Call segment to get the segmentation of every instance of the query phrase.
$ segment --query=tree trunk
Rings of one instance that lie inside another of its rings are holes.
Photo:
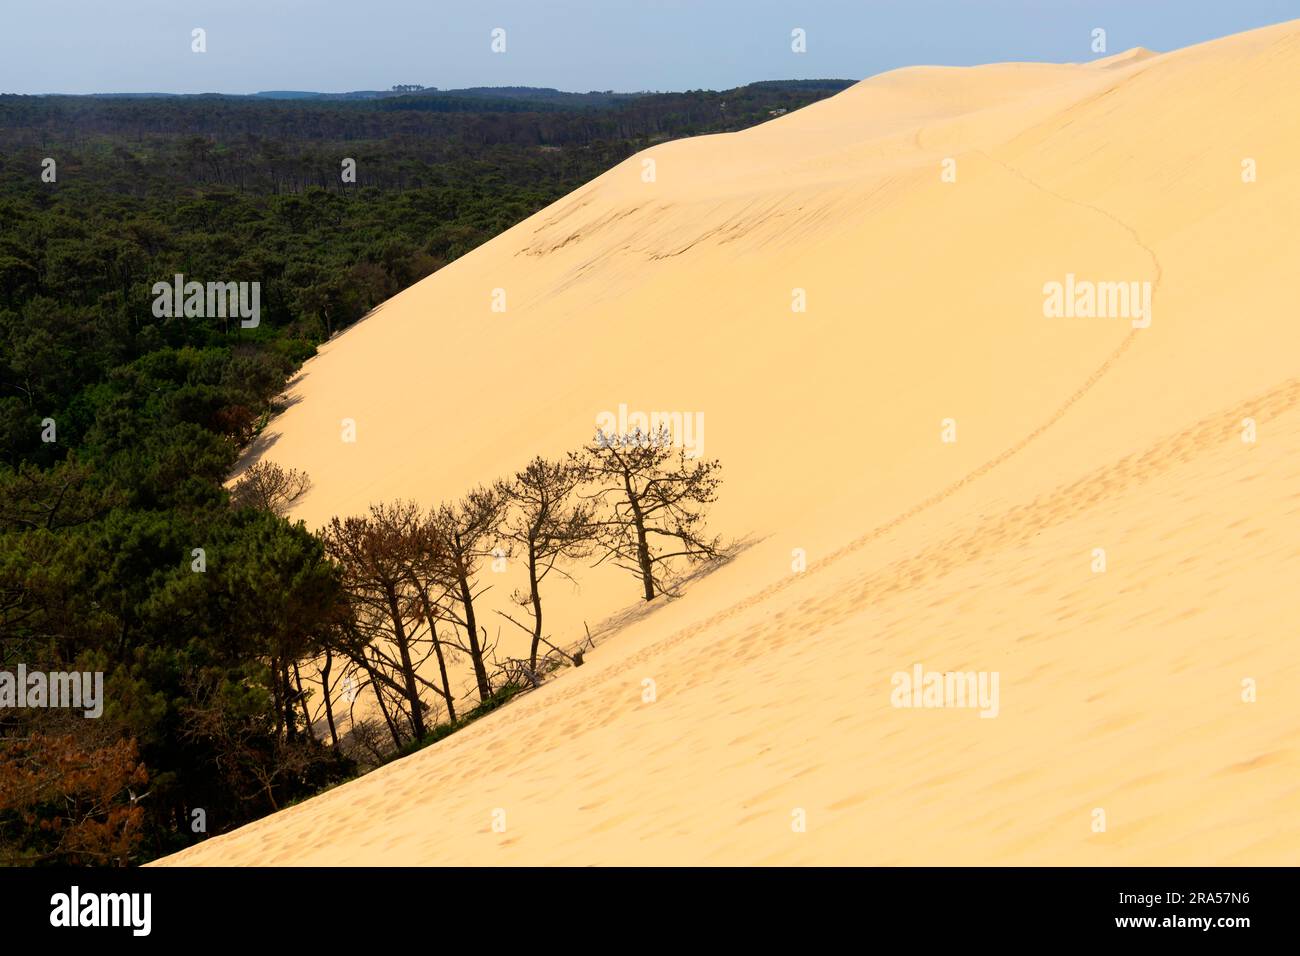
[[[375,692],[380,709],[392,737],[396,749],[401,749],[402,743],[397,727],[390,714],[387,705],[384,700],[381,683],[375,675],[371,666],[367,662],[367,669],[370,673],[370,679],[371,685]]]
[[[491,695],[491,689],[484,664],[482,648],[479,644],[471,588],[464,570],[464,565],[460,557],[462,544],[460,536],[457,532],[454,539],[457,550],[457,572],[462,602],[465,613],[465,621],[470,652],[481,702],[486,702]]]
[[[299,699],[304,717],[305,723],[305,733],[312,742],[317,742],[310,713],[308,709],[308,697],[304,689],[298,662],[293,661],[293,671]]]
[[[282,688],[280,680],[280,670],[278,658],[272,657],[270,664],[270,681],[273,693],[273,701],[276,718],[275,734],[277,739],[284,726],[282,696]]]
[[[630,479],[625,475],[625,485],[629,504],[632,510],[637,537],[637,557],[643,581],[644,591],[644,599],[649,602],[655,597],[653,571],[645,528],[644,518],[639,503],[639,497],[633,489]]]
[[[393,621],[395,642],[399,651],[410,713],[410,718],[414,735],[417,741],[422,740],[425,735],[422,708],[407,638],[403,624],[395,590],[390,588],[387,595],[390,611]]]
[[[339,750],[339,742],[332,709],[332,699],[329,680],[332,664],[332,652],[326,648],[324,663],[321,672],[326,717],[332,744],[336,754]]]
[[[441,640],[437,637],[436,629],[431,621],[430,627],[432,640],[443,686],[445,692],[443,696],[448,710],[448,719],[451,724],[457,720],[454,701],[454,693],[450,684],[447,668],[441,645]]]
[[[286,659],[282,664],[279,678],[283,685],[282,699],[284,710],[284,720],[287,737],[290,741],[298,739],[293,702],[293,687],[290,679],[288,663]]]
[[[425,615],[429,622],[430,634],[442,682],[444,700],[447,706],[449,722],[454,723],[456,719],[454,697],[440,640],[437,634],[435,623],[437,619],[426,594],[421,587],[420,596]]]
[[[534,614],[534,627],[530,657],[530,670],[536,675],[538,650],[542,634],[542,613],[536,567],[536,556],[533,542],[529,541],[529,573],[530,591]]]

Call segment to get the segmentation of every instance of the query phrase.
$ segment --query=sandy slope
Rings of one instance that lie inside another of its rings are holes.
[[[1300,718],[1294,585],[1300,575],[1300,349],[1292,285],[1300,255],[1300,21],[1163,55],[1138,51],[1086,65],[1002,64],[970,69],[914,68],[873,77],[832,99],[742,133],[669,143],[636,157],[393,300],[331,343],[304,369],[264,454],[312,474],[316,487],[297,512],[311,526],[393,496],[432,501],[588,438],[597,412],[618,407],[704,412],[707,455],[723,458],[726,481],[715,527],[753,546],[601,642],[586,665],[434,747],[316,799],[170,858],[172,863],[1300,863]],[[920,662],[928,669],[998,671],[1001,713],[891,707],[891,675]],[[1153,323],[1138,330],[1125,318],[1044,318],[1043,284],[1066,277],[1153,283]],[[554,593],[554,638],[565,641],[636,601],[635,580],[584,571],[581,590]],[[338,440],[342,417],[357,420],[357,444]],[[807,549],[808,571],[791,573],[791,549]],[[490,312],[492,289],[506,289],[508,313]],[[793,288],[807,290],[807,313],[791,313]],[[942,419],[956,419],[958,441],[940,442]],[[1108,570],[1092,572],[1093,548],[1106,548]],[[1258,182],[1241,181],[1245,157],[1257,161]],[[1242,702],[1245,678],[1258,682],[1258,702]],[[1258,441],[1241,440],[1243,418],[1256,421]],[[642,182],[642,159],[655,159],[656,182]],[[1093,809],[1106,810],[1107,831],[1092,832]],[[940,179],[946,158],[956,159],[957,182]],[[806,833],[791,829],[794,809],[807,813]]]

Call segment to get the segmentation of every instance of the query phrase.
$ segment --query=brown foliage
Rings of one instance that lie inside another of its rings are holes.
[[[0,746],[0,861],[6,864],[127,865],[141,837],[144,811],[131,787],[142,787],[148,778],[134,739],[121,739],[101,745],[84,743],[74,734],[44,734],[34,731],[29,737],[6,739]]]

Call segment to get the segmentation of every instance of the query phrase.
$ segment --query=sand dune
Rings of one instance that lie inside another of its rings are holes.
[[[1136,62],[1147,60],[1160,54],[1142,47],[1135,47],[1126,51],[1106,57],[1104,57],[1089,61],[1088,65],[1095,69],[1111,69],[1130,65]]]
[[[723,459],[726,484],[713,516],[717,531],[752,543],[732,561],[602,639],[585,668],[564,671],[546,686],[435,746],[322,796],[168,859],[175,864],[510,863],[856,863],[1211,864],[1300,862],[1300,720],[1293,584],[1300,576],[1300,346],[1293,299],[1300,222],[1300,20],[1164,54],[1135,50],[1089,64],[904,69],[872,78],[831,99],[741,133],[666,143],[630,160],[392,300],[330,343],[304,369],[258,454],[310,473],[316,485],[295,513],[311,526],[397,496],[432,502],[589,439],[597,413],[619,407],[704,413],[706,455]],[[890,678],[920,663],[930,670],[999,673],[1000,703],[995,720],[969,709],[892,707]],[[553,638],[563,641],[635,604],[636,581],[604,569],[552,594]],[[1150,317],[1046,318],[1044,285],[1077,280],[1150,284]],[[357,443],[340,442],[342,418],[357,421]],[[792,573],[792,550],[807,552],[807,571]],[[499,288],[508,311],[490,311]],[[958,440],[940,441],[949,418]]]

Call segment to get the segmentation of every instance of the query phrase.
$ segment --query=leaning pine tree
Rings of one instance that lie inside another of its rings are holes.
[[[437,506],[428,517],[429,534],[439,541],[444,578],[451,584],[448,591],[452,598],[443,611],[454,627],[462,629],[466,636],[466,645],[462,648],[470,657],[481,703],[491,698],[492,690],[486,664],[491,648],[487,646],[487,635],[477,620],[475,601],[487,588],[477,588],[474,582],[479,562],[494,556],[492,549],[505,507],[505,498],[498,486],[475,488],[456,503]]]
[[[409,570],[419,544],[419,509],[413,502],[371,505],[368,515],[334,519],[320,534],[328,554],[341,570],[341,584],[351,612],[337,627],[339,649],[368,674],[396,746],[402,746],[401,735],[385,700],[386,689],[408,720],[412,739],[421,740],[426,733],[425,704],[421,698],[421,685],[430,686],[417,673],[427,654],[419,658],[422,607],[417,600]],[[449,698],[449,688],[434,688],[439,694]]]
[[[557,566],[557,561],[584,558],[591,552],[595,506],[593,502],[574,499],[582,476],[581,469],[567,461],[550,461],[538,456],[502,486],[502,493],[512,507],[509,518],[502,524],[501,532],[506,539],[520,546],[528,575],[528,592],[517,591],[513,599],[531,615],[531,626],[525,626],[507,615],[508,619],[529,631],[531,639],[529,668],[535,679],[540,644],[544,639],[540,585],[553,570],[567,578],[568,574]]]
[[[585,495],[603,505],[603,515],[595,521],[597,543],[603,553],[598,564],[608,560],[636,574],[640,579],[647,602],[663,591],[670,563],[680,559],[691,564],[719,557],[720,539],[707,535],[703,518],[708,505],[716,501],[720,461],[688,458],[684,449],[675,449],[666,426],[655,432],[638,430],[624,435],[607,434],[598,429],[594,443],[570,457],[585,485],[592,489]]]

